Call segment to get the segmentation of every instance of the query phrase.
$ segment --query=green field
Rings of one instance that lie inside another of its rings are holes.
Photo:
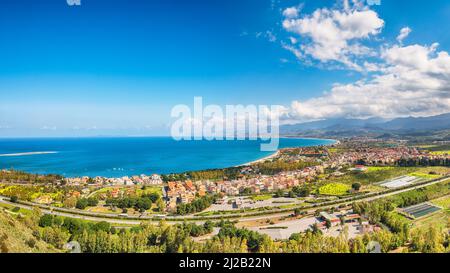
[[[450,150],[445,150],[443,151],[435,151],[431,152],[431,154],[436,155],[450,155]]]
[[[6,185],[0,184],[0,195],[9,196],[16,196],[22,200],[33,201],[37,198],[44,196],[50,196],[53,200],[57,201],[61,201],[64,195],[63,191],[59,190],[55,188],[46,188],[42,186],[18,185]]]
[[[450,209],[450,195],[447,196],[433,200],[432,203],[438,206],[443,208],[444,209]]]
[[[450,195],[449,195],[433,200],[430,202],[438,206],[444,208],[440,212],[434,213],[427,217],[414,221],[413,222],[413,228],[424,228],[435,227],[439,229],[446,229],[450,228]]]
[[[439,178],[441,174],[447,174],[450,172],[450,168],[446,167],[368,167],[368,170],[365,172],[349,172],[342,176],[336,177],[331,177],[324,179],[319,179],[319,183],[341,183],[350,185],[355,182],[359,182],[363,185],[367,186],[371,184],[384,181],[390,179],[406,175],[411,175],[421,177],[427,179]],[[437,174],[428,174],[431,172],[435,172]]]
[[[145,189],[138,188],[136,191],[137,195],[139,196],[147,194],[156,193],[158,193],[161,197],[162,195],[162,187],[160,186],[146,186]]]
[[[348,194],[348,193],[351,188],[348,184],[338,183],[330,183],[319,188],[318,190],[319,194],[324,195],[338,196]]]
[[[132,187],[122,186],[109,186],[111,187],[106,187],[99,189],[95,191],[90,194],[91,197],[98,197],[98,195],[103,194],[107,194],[114,189],[119,189],[120,191],[125,193],[130,190],[134,191],[136,194],[136,196],[141,196],[145,194],[158,193],[161,197],[162,195],[162,187],[160,186],[146,186],[143,190],[141,186],[137,187],[137,186]]]
[[[413,176],[429,180],[434,179],[441,177],[441,175],[437,174],[431,174],[424,172],[413,172],[415,173],[411,173],[408,175]]]
[[[395,167],[381,167],[375,166],[371,166],[367,168],[367,172],[372,172],[389,171],[395,169]]]
[[[433,214],[428,217],[423,218],[415,221],[413,223],[414,228],[424,228],[435,227],[439,229],[446,229],[449,227],[450,221],[450,211],[448,210],[444,210],[446,211],[441,211]]]
[[[450,145],[421,145],[423,146],[419,146],[419,147],[424,149],[434,155],[446,155],[450,154]]]

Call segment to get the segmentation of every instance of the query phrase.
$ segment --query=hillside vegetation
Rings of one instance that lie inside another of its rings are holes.
[[[28,225],[33,225],[34,223],[27,220],[28,219],[21,218],[17,215],[0,208],[0,253],[36,253],[59,252],[54,247],[37,238],[33,234],[33,229]]]

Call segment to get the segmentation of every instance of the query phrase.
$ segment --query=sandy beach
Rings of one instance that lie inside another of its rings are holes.
[[[270,155],[260,159],[253,161],[240,165],[238,166],[248,166],[254,164],[260,163],[265,161],[268,160],[272,159],[278,156],[280,152],[280,150],[279,150],[274,153]]]

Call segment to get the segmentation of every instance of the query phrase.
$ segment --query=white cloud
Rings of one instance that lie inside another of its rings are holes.
[[[430,116],[450,112],[450,55],[444,51],[437,52],[437,43],[430,46],[413,45],[402,47],[397,45],[384,49],[381,57],[384,62],[384,67],[380,69],[381,74],[375,75],[368,79],[349,84],[342,85],[338,84],[333,87],[331,91],[319,97],[303,101],[293,101],[288,118],[300,121],[323,119],[333,117],[361,118],[378,117],[392,118],[403,116]]]
[[[292,18],[293,12],[288,9],[284,10],[285,18],[282,24],[284,29],[291,34],[295,34],[302,38],[302,43],[296,49],[302,52],[301,56],[307,56],[322,63],[335,62],[340,63],[351,69],[360,71],[363,67],[356,61],[360,57],[373,54],[369,48],[361,44],[362,41],[367,39],[380,33],[384,25],[384,21],[380,18],[376,12],[365,7],[361,7],[355,4],[353,7],[349,7],[342,10],[325,8],[316,10],[310,15],[305,15],[299,18]]]
[[[397,41],[400,43],[402,43],[405,38],[407,38],[412,31],[412,29],[408,27],[405,27],[401,29],[400,33],[397,37]]]
[[[291,8],[286,8],[283,12],[283,16],[285,16],[287,18],[294,18],[298,17],[299,13],[299,8],[297,7],[289,7]]]
[[[291,45],[288,45],[283,43],[282,46],[285,49],[292,52],[298,59],[302,59],[304,58],[303,54],[300,49],[297,48]]]
[[[293,37],[289,37],[289,39],[292,44],[295,44],[299,41],[297,39]]]
[[[312,64],[329,69],[348,69],[362,72],[363,78],[355,82],[346,84],[334,84],[332,88],[320,96],[302,101],[293,101],[283,117],[285,122],[300,122],[337,117],[356,118],[382,117],[387,118],[410,116],[430,116],[450,112],[450,57],[447,51],[438,51],[439,44],[435,43],[429,46],[417,44],[403,45],[404,41],[412,31],[409,27],[402,28],[396,39],[398,43],[385,42],[381,47],[379,36],[386,22],[360,0],[344,1],[342,7],[316,9],[312,14],[303,14],[293,17],[292,11],[284,10],[283,29],[288,32],[288,42],[281,42],[282,47],[291,52],[306,65]]]

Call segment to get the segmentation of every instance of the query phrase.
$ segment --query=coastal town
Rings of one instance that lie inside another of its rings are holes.
[[[157,174],[115,178],[97,177],[86,177],[62,178],[58,183],[74,189],[66,193],[66,198],[79,198],[92,196],[94,192],[105,187],[109,189],[102,194],[100,199],[117,198],[136,194],[135,187],[151,187],[160,188],[161,199],[165,203],[165,208],[159,212],[176,213],[178,204],[188,204],[199,198],[206,196],[218,196],[215,202],[219,204],[227,202],[231,197],[246,196],[255,196],[272,193],[282,193],[285,198],[292,188],[317,184],[318,179],[326,179],[343,176],[349,172],[358,173],[365,173],[370,166],[399,166],[405,163],[413,161],[424,162],[432,162],[427,165],[448,166],[450,155],[446,153],[434,153],[420,147],[410,146],[398,141],[384,142],[372,139],[353,139],[341,140],[333,145],[316,147],[294,148],[282,149],[273,156],[268,158],[238,167],[234,172],[238,173],[231,179],[224,177],[216,177],[212,179],[195,179],[185,175],[183,180],[176,180],[169,176]],[[288,164],[304,163],[302,168],[285,170],[280,168],[272,174],[267,174],[261,168],[272,167],[280,162]],[[51,204],[55,201],[48,195],[43,195],[31,201],[43,204]],[[236,202],[234,208],[240,208],[241,202]]]
[[[446,225],[447,213],[445,209],[449,195],[450,157],[449,143],[445,142],[412,145],[403,141],[360,138],[342,139],[329,145],[280,149],[277,153],[252,163],[225,169],[194,171],[176,174],[145,174],[119,178],[95,177],[64,177],[56,175],[36,175],[10,170],[1,170],[0,175],[0,203],[14,213],[23,209],[36,206],[51,214],[97,219],[107,222],[137,225],[145,221],[168,221],[174,224],[178,221],[202,221],[209,231],[193,236],[193,240],[201,244],[218,236],[226,224],[246,232],[255,232],[256,236],[265,236],[278,243],[300,238],[298,234],[320,234],[331,238],[355,240],[389,232],[396,234],[409,231],[409,225],[430,225],[427,221],[439,226]],[[388,198],[394,205],[384,206],[383,200]],[[224,218],[233,221],[224,223]],[[427,193],[427,197],[416,197]],[[394,244],[389,248],[396,249]]]

